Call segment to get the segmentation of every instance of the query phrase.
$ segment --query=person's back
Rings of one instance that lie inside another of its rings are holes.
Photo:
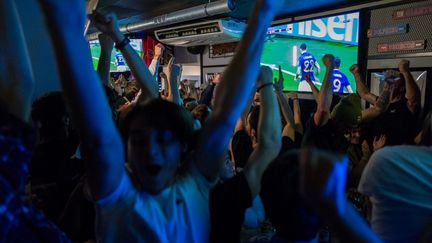
[[[377,120],[379,133],[386,135],[386,145],[395,145],[410,144],[414,144],[414,139],[420,129],[419,122],[415,114],[412,113],[407,107],[407,98],[402,98],[401,100],[391,103],[387,109]]]
[[[72,131],[69,121],[70,120],[63,97],[61,92],[49,92],[39,97],[33,102],[32,107],[31,115],[33,123],[37,125],[38,131],[38,140],[34,149],[29,169],[30,175],[31,191],[33,195],[32,201],[39,209],[43,210],[49,219],[57,222],[71,192],[78,182],[78,180],[84,172],[83,164],[81,160],[71,158],[74,154],[79,144],[74,137]]]
[[[301,198],[299,190],[299,151],[296,149],[279,156],[276,160],[269,165],[264,174],[261,182],[262,186],[261,196],[266,213],[272,224],[276,228],[276,233],[271,242],[315,242],[318,231],[318,215],[312,210],[306,206],[306,202]]]
[[[425,232],[427,227],[430,226],[432,217],[432,147],[410,146],[392,146],[383,148],[373,154],[363,173],[359,186],[359,191],[369,197],[372,204],[372,212],[371,225],[373,229],[380,237],[384,242],[417,242]]]

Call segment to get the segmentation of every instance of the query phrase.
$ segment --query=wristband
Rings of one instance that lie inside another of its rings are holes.
[[[269,82],[271,83],[267,83],[260,86],[256,89],[256,92],[258,92],[263,88],[267,86],[273,85],[273,83]]]
[[[130,43],[130,39],[127,37],[126,37],[120,42],[115,44],[115,48],[118,50],[121,50],[125,47]]]

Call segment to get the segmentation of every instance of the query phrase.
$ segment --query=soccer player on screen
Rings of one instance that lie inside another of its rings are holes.
[[[334,67],[332,85],[333,93],[337,93],[341,94],[343,93],[345,88],[347,89],[348,93],[353,93],[353,91],[348,80],[347,76],[339,70],[341,62],[342,61],[338,58],[335,58],[334,63]]]
[[[116,51],[115,58],[115,63],[117,67],[117,71],[119,72],[123,72],[127,71],[127,67],[123,56],[119,51]]]
[[[307,52],[307,47],[305,43],[302,43],[300,46],[301,55],[298,59],[296,77],[296,79],[298,79],[301,72],[301,80],[299,81],[305,81],[305,75],[308,74],[310,75],[312,81],[315,81],[314,70],[315,67],[316,69],[317,76],[320,72],[320,67],[318,63],[313,55]]]

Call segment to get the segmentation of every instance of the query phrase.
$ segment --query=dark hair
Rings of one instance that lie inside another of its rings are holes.
[[[319,224],[317,215],[312,209],[308,208],[304,201],[301,197],[298,190],[299,184],[299,150],[292,150],[281,155],[270,164],[264,173],[261,182],[262,188],[260,194],[264,205],[265,211],[276,230],[276,234],[280,237],[286,240],[309,240],[315,238],[317,234]]]
[[[69,117],[67,110],[64,98],[62,92],[56,91],[47,93],[39,97],[32,103],[31,112],[31,117],[33,122],[37,122],[40,126],[38,131],[41,137],[54,135],[60,130],[65,130],[66,124],[63,119]]]
[[[146,122],[141,125],[151,127],[157,130],[168,130],[172,131],[174,136],[178,139],[182,145],[188,145],[193,134],[194,130],[192,115],[186,109],[171,102],[160,99],[154,99],[145,103],[140,103],[133,107],[131,111],[127,115],[121,127],[122,134],[126,146],[128,138],[130,126],[133,120],[137,117],[144,117]]]
[[[301,51],[302,50],[306,50],[307,48],[306,44],[304,43],[303,42],[300,46]]]
[[[55,92],[50,92],[43,95],[37,98],[33,103],[31,109],[31,116],[33,121],[38,121],[42,123],[52,122],[54,120],[61,120],[67,113],[66,106],[62,92],[57,91]]]
[[[249,117],[248,122],[251,128],[252,129],[254,129],[257,133],[258,131],[258,125],[260,109],[260,106],[254,106],[249,114]]]
[[[210,108],[205,104],[201,104],[197,106],[192,110],[192,114],[194,118],[200,121],[201,125],[203,125],[206,119],[211,112]]]
[[[339,68],[341,63],[341,59],[338,57],[337,56],[334,60],[334,66],[335,68]]]

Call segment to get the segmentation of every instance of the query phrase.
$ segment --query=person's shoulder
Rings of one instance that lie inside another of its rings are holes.
[[[373,153],[368,163],[375,166],[389,166],[392,164],[402,164],[415,163],[420,160],[432,160],[432,147],[425,146],[411,145],[400,145],[396,146],[386,146]]]

